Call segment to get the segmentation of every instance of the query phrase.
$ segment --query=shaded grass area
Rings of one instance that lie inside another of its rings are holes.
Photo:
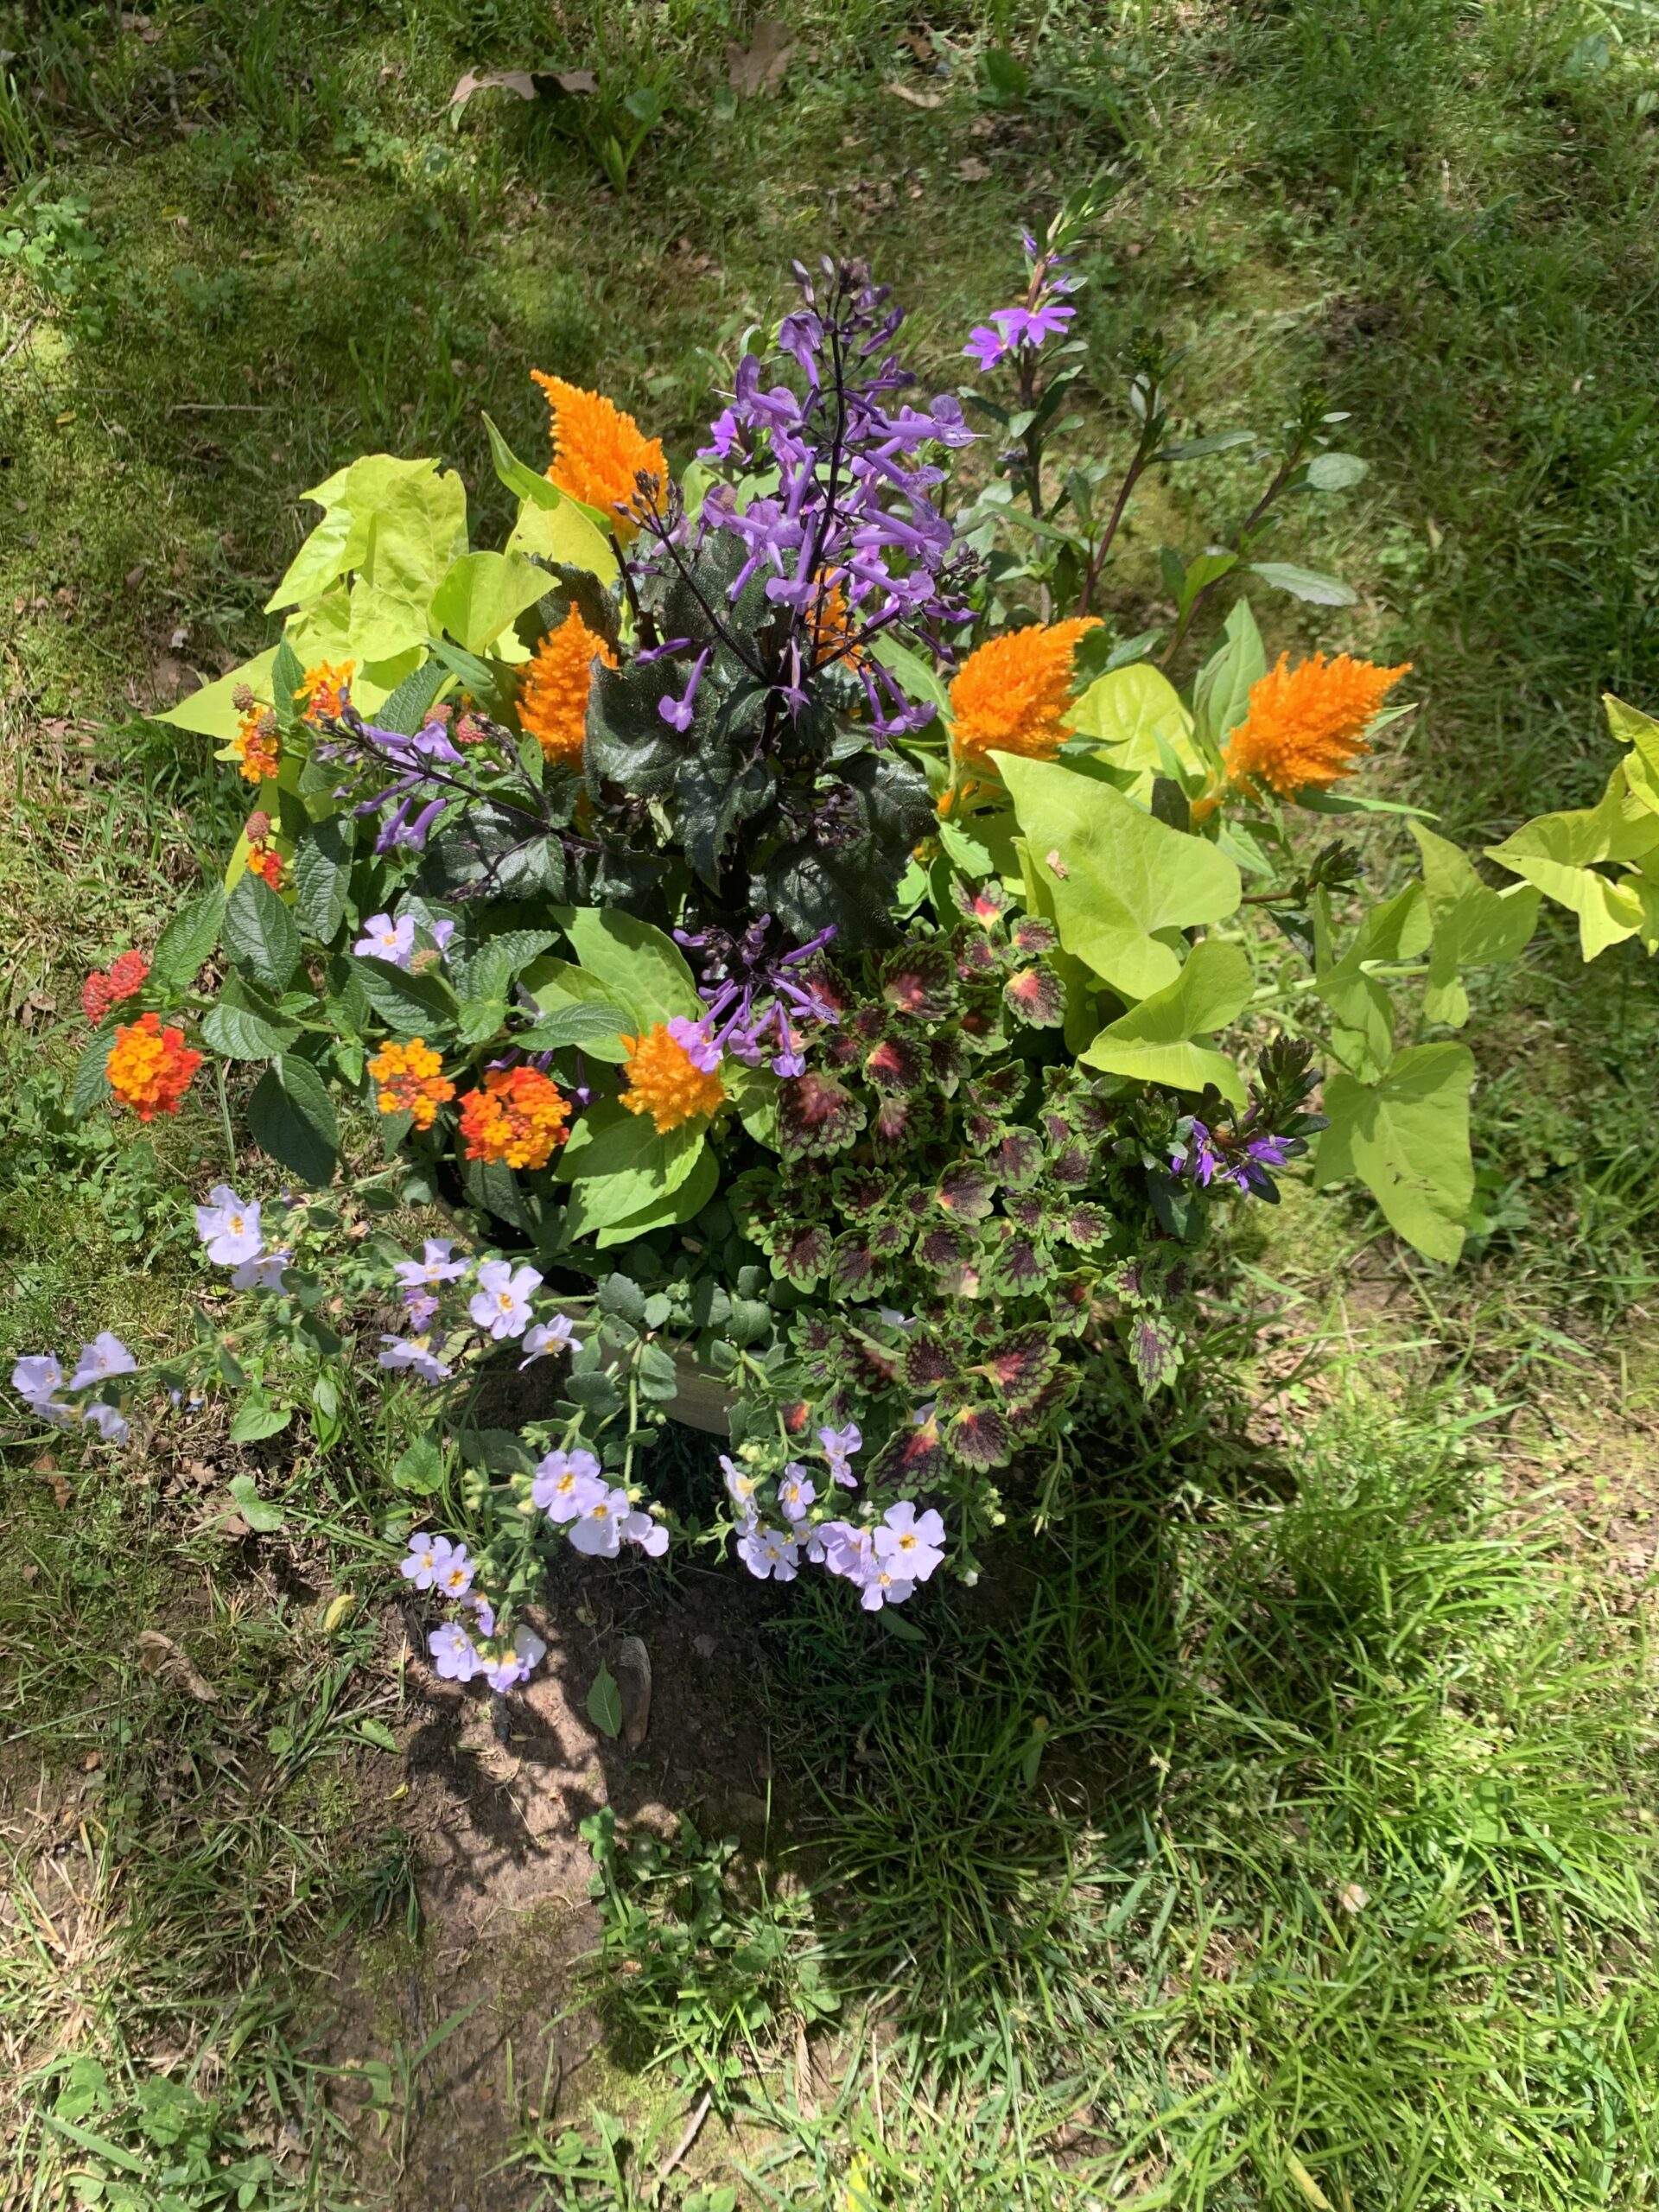
[[[1143,325],[1183,344],[1179,402],[1193,431],[1276,422],[1320,378],[1373,467],[1353,498],[1293,511],[1273,552],[1350,578],[1355,609],[1262,608],[1272,643],[1412,658],[1424,700],[1393,773],[1470,839],[1598,791],[1611,762],[1594,694],[1659,696],[1658,75],[1639,10],[1372,0],[1176,7],[784,6],[797,48],[774,94],[738,97],[728,66],[756,18],[728,4],[547,10],[525,0],[158,2],[148,17],[54,1],[0,21],[0,957],[8,1002],[0,1229],[10,1349],[110,1326],[157,1345],[187,1327],[194,1276],[175,1202],[224,1164],[214,1102],[137,1144],[62,1115],[84,968],[152,931],[181,884],[227,846],[241,807],[233,780],[148,714],[266,641],[263,601],[308,524],[298,495],[360,449],[442,453],[469,482],[476,543],[505,527],[480,415],[534,454],[545,426],[531,365],[607,389],[686,458],[749,326],[782,307],[791,254],[857,250],[908,299],[926,379],[953,386],[965,327],[1009,294],[1018,221],[1097,171],[1118,182],[1084,296],[1092,448],[1127,453],[1121,356]],[[1597,1561],[1562,1563],[1556,1519],[1514,1534],[1480,1422],[1642,1344],[1655,1270],[1652,976],[1628,946],[1589,971],[1548,937],[1480,1008],[1482,1219],[1465,1272],[1448,1284],[1364,1251],[1367,1221],[1301,1198],[1243,1247],[1233,1360],[1246,1359],[1263,1300],[1319,1337],[1339,1298],[1370,1296],[1384,1317],[1341,1388],[1293,1391],[1271,1483],[1239,1487],[1238,1453],[1160,1447],[1081,1439],[1071,1527],[969,1605],[923,1610],[920,1644],[873,1631],[808,1593],[752,1673],[805,1821],[810,1895],[716,1873],[724,1931],[641,2011],[619,1973],[626,2049],[670,2051],[691,2097],[712,2071],[760,2124],[664,2201],[731,2183],[745,2204],[1257,2208],[1641,2205],[1654,2195],[1650,1688],[1637,1618],[1608,1612]],[[327,1593],[369,1585],[388,1440],[359,1439],[281,1540],[225,1545],[191,1498],[135,1490],[124,1467],[14,1431],[0,1600],[18,1854],[0,2012],[22,2096],[16,2171],[45,2203],[74,2151],[43,2121],[73,2054],[96,2054],[113,2085],[74,2120],[163,2171],[145,2084],[188,2082],[209,2108],[190,2211],[231,2201],[223,2174],[271,2155],[262,2202],[347,2199],[353,2147],[317,2045],[315,1969],[349,1925],[402,1924],[408,1857],[359,1772],[359,1708],[391,1682],[355,1614],[324,1633]],[[445,111],[463,69],[595,67],[670,95],[620,197],[547,110],[494,90]],[[1192,550],[1248,508],[1256,489],[1230,459],[1159,484],[1116,582],[1123,628],[1157,619],[1156,532]],[[518,2150],[556,2205],[649,2202],[651,2157],[595,2133],[562,2151],[565,2111],[524,2120]],[[135,1662],[143,1627],[186,1644],[216,1704]],[[731,1941],[767,2010],[734,2026]],[[1001,44],[1028,74],[1011,99],[986,57]],[[639,1891],[646,1925],[690,1877]],[[651,1957],[634,1923],[613,1965]]]

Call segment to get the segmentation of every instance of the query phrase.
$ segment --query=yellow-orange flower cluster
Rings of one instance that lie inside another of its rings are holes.
[[[645,1036],[623,1037],[629,1087],[621,1093],[620,1103],[632,1113],[651,1115],[660,1135],[667,1133],[699,1116],[713,1115],[727,1096],[718,1073],[701,1068],[668,1025],[658,1023]]]
[[[1092,616],[1026,627],[989,639],[969,656],[950,686],[953,747],[959,761],[988,768],[988,754],[998,750],[1039,760],[1052,760],[1065,739],[1065,717],[1070,707],[1073,655],[1081,636],[1099,623]]]
[[[482,1088],[462,1094],[459,1122],[467,1159],[503,1163],[512,1168],[537,1170],[545,1166],[553,1151],[566,1141],[570,1106],[555,1082],[532,1066],[522,1065],[508,1070],[492,1070],[486,1074]]]
[[[305,702],[302,709],[303,720],[313,722],[340,715],[347,701],[355,664],[349,660],[337,665],[324,662],[306,671],[302,686],[295,693],[296,699]]]
[[[521,680],[518,707],[523,728],[536,737],[547,760],[558,766],[580,769],[594,658],[613,669],[617,656],[600,634],[589,629],[574,607],[564,622],[543,638]]]
[[[609,399],[538,371],[531,373],[544,391],[553,415],[554,461],[545,474],[556,488],[606,514],[625,543],[636,527],[616,510],[631,505],[637,493],[636,477],[642,472],[665,481],[668,465],[659,440],[645,438],[632,416],[616,408]]]
[[[1287,798],[1302,789],[1328,787],[1350,772],[1355,760],[1369,750],[1363,735],[1393,685],[1409,671],[1410,663],[1389,669],[1342,654],[1327,663],[1319,653],[1290,669],[1287,654],[1251,687],[1246,719],[1232,731],[1222,756],[1227,776],[1234,784],[1262,786]]]
[[[120,1103],[132,1109],[142,1122],[149,1122],[159,1114],[174,1115],[203,1058],[200,1052],[186,1046],[182,1032],[175,1026],[163,1026],[157,1013],[143,1013],[133,1024],[118,1026],[105,1067],[111,1095]]]
[[[276,778],[279,766],[276,720],[273,709],[257,704],[249,686],[240,685],[232,696],[242,717],[237,735],[232,740],[232,748],[237,758],[239,774],[253,784]]]
[[[423,1130],[431,1128],[439,1108],[455,1096],[455,1085],[442,1074],[442,1057],[417,1036],[404,1043],[389,1041],[368,1064],[368,1071],[378,1086],[376,1105],[382,1115],[410,1114],[415,1127]]]

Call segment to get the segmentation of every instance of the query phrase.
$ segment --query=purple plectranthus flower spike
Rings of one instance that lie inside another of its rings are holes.
[[[698,655],[690,672],[683,695],[677,700],[665,695],[658,702],[658,715],[678,732],[683,733],[690,728],[694,717],[696,699],[704,671],[713,649],[707,645]]]

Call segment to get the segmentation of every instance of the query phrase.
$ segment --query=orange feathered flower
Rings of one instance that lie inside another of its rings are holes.
[[[588,628],[574,607],[564,622],[543,638],[521,680],[518,707],[523,729],[536,737],[546,759],[559,766],[581,768],[586,720],[595,657],[613,669],[617,665],[616,654],[601,635]]]
[[[182,1031],[170,1025],[163,1027],[157,1013],[143,1013],[134,1024],[118,1026],[105,1068],[111,1091],[118,1102],[132,1109],[142,1122],[149,1122],[158,1114],[175,1115],[202,1059],[202,1053],[186,1046]]]
[[[521,1065],[507,1070],[492,1070],[485,1075],[483,1087],[462,1094],[459,1123],[467,1159],[504,1163],[512,1168],[538,1169],[545,1166],[552,1152],[567,1141],[570,1105],[554,1081],[531,1066]]]
[[[631,505],[637,493],[636,478],[642,472],[665,481],[668,467],[660,441],[645,437],[632,416],[616,408],[610,399],[536,370],[532,378],[543,388],[553,413],[554,461],[545,474],[558,489],[606,514],[622,541],[632,536],[634,525],[615,510]]]
[[[442,1075],[441,1056],[417,1036],[404,1044],[387,1042],[368,1065],[368,1071],[378,1085],[377,1102],[378,1111],[386,1116],[408,1112],[416,1128],[424,1130],[432,1127],[438,1108],[455,1097],[455,1085]]]
[[[1287,654],[1251,687],[1246,719],[1232,731],[1223,753],[1224,767],[1232,784],[1264,786],[1285,798],[1304,789],[1329,787],[1351,772],[1355,760],[1369,750],[1363,734],[1381,708],[1387,692],[1410,670],[1410,663],[1388,668],[1340,654],[1328,663],[1321,653],[1289,668]]]
[[[1052,760],[1065,739],[1065,719],[1070,708],[1072,661],[1078,640],[1099,621],[1092,617],[1028,626],[992,639],[971,653],[950,686],[953,747],[959,760],[988,767],[988,753],[998,750],[1039,760]]]
[[[629,1087],[621,1094],[620,1103],[631,1112],[652,1116],[658,1134],[665,1134],[700,1116],[711,1116],[726,1098],[725,1089],[717,1073],[699,1066],[684,1043],[672,1033],[674,1026],[691,1029],[690,1023],[657,1024],[644,1036],[623,1036]]]

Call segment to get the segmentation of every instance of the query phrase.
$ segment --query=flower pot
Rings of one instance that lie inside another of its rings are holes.
[[[671,1418],[689,1427],[725,1439],[729,1436],[729,1414],[737,1393],[698,1363],[690,1347],[683,1347],[675,1351],[674,1361],[678,1385],[677,1395],[664,1408]]]

